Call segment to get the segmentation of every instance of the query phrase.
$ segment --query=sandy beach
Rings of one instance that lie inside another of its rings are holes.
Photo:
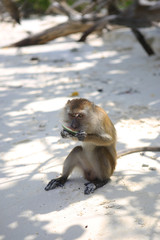
[[[60,116],[61,109],[74,92],[78,92],[79,97],[87,98],[105,109],[116,127],[117,133],[117,150],[143,146],[160,146],[160,48],[159,44],[160,34],[157,30],[147,30],[146,35],[153,45],[157,52],[156,56],[148,57],[130,31],[126,29],[108,33],[101,37],[94,35],[90,36],[86,43],[78,43],[79,35],[73,35],[55,40],[45,45],[7,49],[0,49],[0,240],[93,240],[159,240],[160,232],[160,153],[147,152],[143,154],[139,153],[132,154],[118,159],[116,170],[110,183],[99,189],[90,195],[84,195],[84,185],[86,181],[77,170],[73,173],[64,187],[47,192],[43,190],[48,181],[59,176],[61,172],[64,159],[76,143],[60,138],[61,127]],[[0,47],[19,40],[27,35],[26,31],[35,32],[50,26],[56,20],[50,17],[39,19],[23,20],[21,26],[14,26],[10,23],[0,23],[1,32]]]

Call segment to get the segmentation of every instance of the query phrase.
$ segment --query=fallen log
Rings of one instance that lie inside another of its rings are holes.
[[[86,31],[89,28],[94,24],[93,21],[86,21],[84,24],[83,21],[77,20],[73,20],[75,21],[69,21],[58,25],[54,27],[48,29],[36,34],[30,36],[19,41],[14,43],[7,46],[1,47],[4,48],[17,47],[21,47],[35,45],[39,45],[44,44],[48,42],[57,38],[66,36],[72,34]]]

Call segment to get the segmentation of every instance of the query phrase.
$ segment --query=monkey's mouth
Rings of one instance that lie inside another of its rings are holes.
[[[68,132],[73,133],[71,134],[76,134],[78,131],[75,130],[70,127],[66,126],[62,124],[63,129],[67,131]]]

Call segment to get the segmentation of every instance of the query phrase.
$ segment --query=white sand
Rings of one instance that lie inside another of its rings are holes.
[[[26,47],[19,50],[15,49],[0,49],[0,164],[1,168],[0,177],[0,240],[45,240],[72,240],[76,239],[89,240],[158,240],[160,236],[160,153],[146,153],[143,157],[139,153],[126,156],[118,160],[117,167],[111,182],[91,195],[83,195],[85,181],[78,173],[74,172],[64,188],[46,192],[44,188],[50,179],[57,177],[61,172],[63,161],[74,144],[68,140],[61,139],[59,134],[61,127],[58,114],[72,92],[78,91],[80,97],[87,98],[103,107],[108,113],[114,123],[117,130],[118,140],[117,149],[122,149],[130,147],[160,145],[160,49],[156,48],[158,44],[152,37],[153,32],[149,32],[150,38],[159,54],[149,58],[129,32],[123,31],[125,33],[109,34],[103,39],[93,36],[85,43],[77,43],[78,35],[59,39],[43,46]],[[26,35],[24,29],[35,31],[44,28],[46,21],[49,27],[52,19],[48,18],[42,21],[24,21],[21,26],[17,26],[13,28],[11,24],[0,23],[1,30],[0,45],[4,45],[20,39]],[[39,61],[31,61],[31,57],[37,57]]]

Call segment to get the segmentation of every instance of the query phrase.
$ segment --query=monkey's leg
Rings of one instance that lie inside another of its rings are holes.
[[[54,189],[58,187],[63,187],[68,178],[68,177],[71,173],[73,169],[77,164],[78,166],[79,157],[81,157],[82,149],[82,147],[80,146],[78,146],[74,148],[70,153],[66,159],[64,163],[63,169],[62,176],[56,179],[52,179],[47,185],[45,188],[46,192],[47,191]]]
[[[108,183],[110,180],[110,179],[101,180],[97,179],[91,182],[85,183],[85,187],[86,185],[84,192],[84,194],[88,194],[93,193],[96,189],[101,187]]]

